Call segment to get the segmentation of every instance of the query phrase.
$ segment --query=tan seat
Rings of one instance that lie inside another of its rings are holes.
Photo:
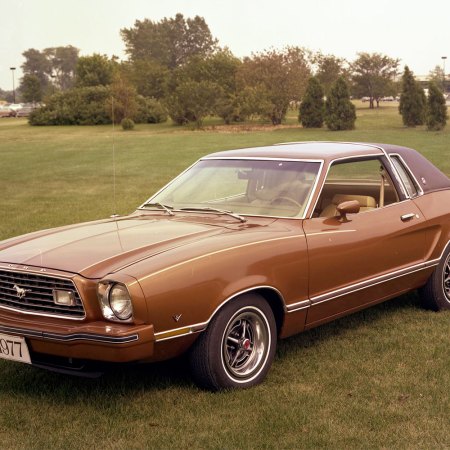
[[[371,196],[355,195],[339,194],[335,194],[332,199],[332,203],[326,206],[322,212],[321,211],[320,217],[333,217],[338,215],[337,208],[339,204],[347,201],[356,200],[360,203],[360,212],[371,210],[376,208],[377,206],[375,199]]]

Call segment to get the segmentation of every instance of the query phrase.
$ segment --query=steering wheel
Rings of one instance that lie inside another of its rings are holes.
[[[283,196],[277,196],[270,202],[271,204],[282,203],[289,203],[295,206],[300,209],[303,206],[295,200],[289,197]]]

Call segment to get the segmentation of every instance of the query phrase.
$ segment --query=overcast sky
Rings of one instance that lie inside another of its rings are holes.
[[[361,51],[380,52],[402,60],[402,64],[408,64],[417,75],[426,74],[437,65],[442,65],[442,56],[450,56],[450,0],[430,0],[424,1],[398,0],[163,0],[0,0],[1,9],[0,32],[0,88],[12,90],[11,66],[17,67],[16,80],[21,76],[20,67],[23,62],[22,51],[31,48],[41,50],[48,47],[72,45],[80,49],[80,55],[87,55],[95,52],[124,58],[124,46],[119,33],[121,28],[133,26],[135,20],[147,18],[157,21],[164,17],[172,17],[179,11],[187,17],[199,15],[204,17],[212,32],[222,46],[228,46],[235,55],[241,57],[270,47],[281,48],[286,45],[302,46],[352,60]],[[450,72],[450,59],[445,71]]]

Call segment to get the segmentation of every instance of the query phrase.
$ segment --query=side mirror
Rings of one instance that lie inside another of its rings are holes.
[[[336,209],[340,216],[340,217],[343,221],[347,221],[347,219],[346,215],[349,214],[355,214],[359,212],[360,210],[360,203],[356,200],[349,200],[351,201],[346,201],[339,204]]]

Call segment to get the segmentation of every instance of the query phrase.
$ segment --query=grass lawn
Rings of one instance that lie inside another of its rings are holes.
[[[250,390],[213,394],[199,390],[192,383],[183,360],[136,368],[122,368],[97,380],[72,378],[5,361],[0,361],[0,448],[218,448],[330,448],[334,449],[403,448],[450,449],[450,312],[438,314],[420,310],[416,294],[410,294],[280,342],[274,364],[265,383]],[[202,155],[218,150],[302,140],[327,140],[384,142],[410,146],[420,151],[450,176],[450,128],[441,132],[428,132],[424,128],[408,129],[403,127],[395,105],[386,105],[374,111],[358,103],[356,130],[345,132],[300,129],[292,112],[284,126],[277,128],[266,125],[223,127],[216,121],[207,122],[203,131],[176,128],[169,124],[136,126],[134,131],[127,132],[117,129],[113,138],[111,127],[29,127],[25,119],[0,119],[0,239],[39,229],[130,212],[175,175]],[[117,168],[116,207],[114,209],[112,151],[114,141]]]

